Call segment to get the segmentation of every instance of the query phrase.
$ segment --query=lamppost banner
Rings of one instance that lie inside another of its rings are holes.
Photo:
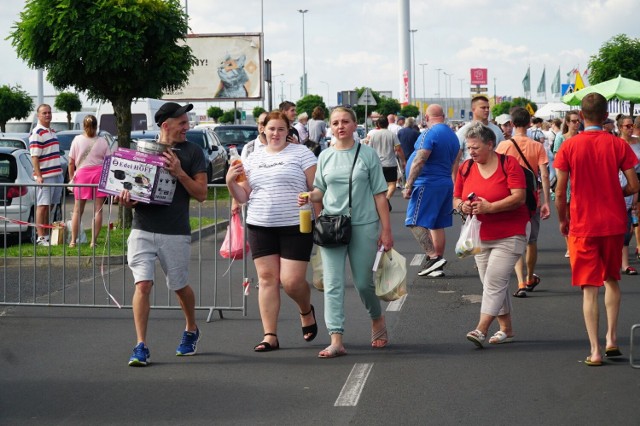
[[[176,100],[202,100],[235,101],[260,100],[262,96],[263,81],[262,38],[262,33],[244,33],[242,34],[191,34],[187,36],[186,43],[192,50],[195,60],[188,82],[180,89],[174,92],[164,94],[163,99]]]
[[[488,80],[487,75],[488,75],[487,70],[486,68],[474,68],[470,69],[470,84],[473,85],[486,85]]]

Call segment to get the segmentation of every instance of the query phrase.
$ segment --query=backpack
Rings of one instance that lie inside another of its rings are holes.
[[[535,194],[537,191],[537,180],[535,175],[531,169],[520,165],[524,172],[526,184],[526,192],[525,203],[530,213],[537,211],[537,200]],[[462,175],[465,179],[467,177],[473,164],[473,158],[466,161],[467,165],[466,170]],[[506,173],[504,169],[504,164],[506,155],[501,154],[497,154],[500,159],[500,164],[504,175],[506,176]],[[529,163],[525,159],[525,162]]]

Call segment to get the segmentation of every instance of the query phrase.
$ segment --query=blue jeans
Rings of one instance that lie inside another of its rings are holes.
[[[352,237],[349,245],[330,248],[321,247],[323,274],[325,309],[324,314],[326,326],[330,334],[338,333],[344,334],[344,297],[346,284],[345,271],[347,254],[348,256],[355,287],[372,320],[382,316],[379,298],[375,295],[375,288],[372,269],[378,248],[377,243],[379,235],[379,221],[369,224],[352,226]]]

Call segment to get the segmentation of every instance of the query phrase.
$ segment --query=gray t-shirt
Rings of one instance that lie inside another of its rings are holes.
[[[387,129],[380,129],[372,134],[368,145],[377,152],[381,163],[383,167],[395,167],[396,165],[395,147],[400,145],[400,142],[396,134]]]
[[[460,160],[462,162],[470,158],[468,150],[466,146],[466,134],[473,121],[466,124],[456,132],[458,138],[460,143],[460,150],[462,150],[463,154]],[[504,140],[504,136],[502,130],[496,125],[490,122],[487,125],[494,133],[496,137],[496,148],[500,142]]]
[[[320,142],[326,135],[327,125],[325,121],[321,120],[310,119],[308,122],[308,128],[309,140],[316,142]]]
[[[189,193],[178,180],[172,203],[168,205],[162,205],[138,203],[134,209],[132,228],[154,233],[173,235],[190,235],[191,231],[189,223]],[[202,148],[191,142],[176,143],[176,154],[180,161],[182,169],[192,178],[199,173],[206,173],[207,168],[204,154]]]

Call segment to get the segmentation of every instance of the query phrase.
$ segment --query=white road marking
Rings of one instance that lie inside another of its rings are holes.
[[[406,299],[407,295],[406,294],[404,295],[398,299],[389,303],[387,307],[386,311],[391,312],[396,312],[400,311]]]
[[[424,261],[426,257],[426,255],[424,254],[415,254],[410,263],[410,266],[420,266]]]
[[[337,399],[333,405],[337,407],[343,407],[356,406],[369,374],[373,366],[373,363],[355,363]]]

